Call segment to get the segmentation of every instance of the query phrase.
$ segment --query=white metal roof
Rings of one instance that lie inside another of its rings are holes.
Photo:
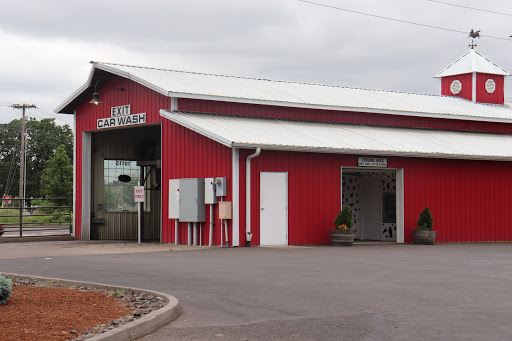
[[[335,86],[269,80],[178,71],[105,63],[93,63],[88,82],[58,107],[55,112],[67,113],[72,112],[73,101],[93,85],[94,70],[102,70],[132,80],[167,96],[182,98],[190,98],[296,107],[345,111],[351,111],[398,115],[501,122],[512,122],[512,108],[502,105],[476,103],[458,97],[417,94],[377,90],[359,89]]]
[[[497,65],[473,49],[471,49],[451,64],[434,76],[435,78],[439,78],[448,76],[457,75],[475,72],[508,76],[510,75],[507,71]]]
[[[466,159],[505,160],[512,161],[512,135],[458,131],[446,131],[422,129],[372,126],[347,124],[245,117],[160,110],[160,114],[167,119],[229,147],[246,148],[260,147],[265,150],[280,150],[333,153],[345,153],[365,155],[399,156]]]

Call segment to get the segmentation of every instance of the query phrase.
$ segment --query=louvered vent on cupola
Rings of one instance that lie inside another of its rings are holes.
[[[504,77],[510,75],[507,71],[492,62],[480,54],[476,50],[472,49],[458,59],[433,77],[441,79],[441,94],[448,96],[455,96],[482,103],[487,103],[504,104]]]

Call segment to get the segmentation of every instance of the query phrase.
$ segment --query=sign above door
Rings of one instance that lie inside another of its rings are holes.
[[[111,118],[102,118],[97,120],[97,129],[116,127],[146,123],[146,113],[132,114],[131,111],[131,105],[125,105],[121,106],[111,107]]]
[[[387,158],[377,157],[365,157],[359,156],[358,159],[358,166],[363,167],[382,167],[386,168],[387,166]]]

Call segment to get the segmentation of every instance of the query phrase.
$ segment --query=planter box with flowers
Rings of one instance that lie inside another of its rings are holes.
[[[331,245],[336,246],[349,246],[353,245],[354,241],[354,237],[357,230],[352,228],[353,224],[353,217],[350,208],[346,206],[340,212],[337,216],[334,222],[335,229],[330,231],[330,235]]]
[[[433,245],[435,244],[436,234],[437,230],[432,230],[433,225],[433,221],[432,214],[427,206],[421,213],[419,218],[417,224],[418,229],[412,231],[413,240],[414,244],[418,244]]]

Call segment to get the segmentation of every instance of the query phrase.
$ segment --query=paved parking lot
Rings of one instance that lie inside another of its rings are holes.
[[[512,243],[479,244],[452,244],[429,246],[405,245],[366,245],[350,247],[315,247],[200,249],[189,250],[185,247],[174,248],[169,245],[143,245],[114,243],[53,242],[24,247],[0,244],[0,271],[138,287],[166,292],[177,297],[184,308],[184,313],[178,320],[143,340],[429,340],[512,340]]]

